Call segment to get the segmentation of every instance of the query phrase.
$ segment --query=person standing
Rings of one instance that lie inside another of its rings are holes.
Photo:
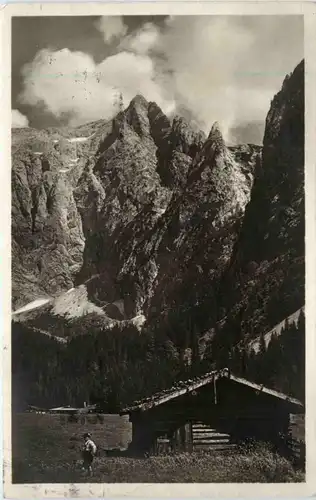
[[[83,460],[83,469],[92,476],[93,472],[92,469],[92,465],[97,449],[96,445],[92,439],[91,438],[91,434],[89,433],[85,433],[83,437],[84,439],[84,443],[82,452]]]

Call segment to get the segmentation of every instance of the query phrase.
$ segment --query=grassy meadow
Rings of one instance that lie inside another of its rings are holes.
[[[158,482],[217,482],[297,482],[305,480],[304,473],[295,470],[289,461],[273,453],[266,447],[258,446],[242,449],[230,455],[218,452],[214,454],[209,453],[175,454],[137,458],[128,457],[123,453],[131,439],[131,425],[126,417],[120,417],[116,415],[90,415],[83,421],[69,422],[67,416],[28,413],[13,415],[12,430],[12,479],[14,483],[65,483],[96,482],[108,483],[121,482]],[[87,478],[82,474],[80,451],[82,444],[82,436],[85,431],[90,431],[98,447],[98,454],[95,461],[93,478]]]

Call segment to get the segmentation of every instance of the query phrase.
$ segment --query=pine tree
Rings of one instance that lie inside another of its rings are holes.
[[[256,353],[252,347],[251,349],[248,355],[247,354],[248,361],[246,373],[250,380],[256,380],[257,370],[257,357]]]
[[[266,352],[266,344],[265,337],[263,333],[261,333],[259,341],[259,349],[258,354],[263,357]]]
[[[240,359],[241,363],[240,364],[241,374],[244,375],[247,373],[248,369],[249,362],[249,358],[247,350],[245,346],[244,345],[241,347],[240,354]]]
[[[277,376],[279,368],[280,346],[280,342],[277,335],[274,331],[271,336],[270,342],[269,342],[267,347],[265,356],[266,360],[266,364],[269,368],[269,370],[266,374],[266,382],[269,387],[275,387],[276,382],[277,380]]]

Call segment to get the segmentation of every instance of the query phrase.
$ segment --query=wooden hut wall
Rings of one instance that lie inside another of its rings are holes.
[[[286,433],[289,426],[290,405],[286,401],[259,391],[245,385],[237,383],[228,379],[220,379],[217,384],[218,401],[215,419],[219,428],[221,428],[232,435],[237,439],[243,439],[247,437],[274,441],[280,433]]]
[[[289,414],[293,408],[287,401],[254,389],[248,386],[226,378],[216,380],[216,386],[211,383],[192,392],[188,392],[147,410],[131,414],[131,420],[133,424],[133,446],[139,450],[149,450],[156,446],[157,438],[162,437],[169,438],[174,448],[190,450],[192,442],[192,431],[191,424],[195,422],[202,422],[221,432],[227,433],[236,441],[248,438],[261,439],[276,442],[280,433],[287,433],[289,425]]]

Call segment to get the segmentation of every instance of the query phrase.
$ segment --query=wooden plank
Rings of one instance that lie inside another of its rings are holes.
[[[203,440],[208,440],[212,441],[219,440],[229,440],[231,436],[227,434],[228,435],[209,435],[193,434],[193,439],[194,441]]]
[[[193,429],[192,431],[194,435],[214,435],[219,434],[217,435],[225,434],[218,431],[212,430],[213,429],[207,430],[208,429],[203,430],[197,429],[199,430]]]
[[[210,429],[210,426],[207,424],[193,423],[192,425],[194,429]]]
[[[182,443],[180,429],[178,429],[175,431],[174,438],[174,448],[179,451],[181,448]]]
[[[193,443],[194,445],[199,444],[206,444],[210,446],[212,446],[218,444],[226,444],[230,443],[230,439],[224,438],[226,439],[213,440],[203,439],[195,440],[194,438]]]
[[[195,439],[225,439],[230,438],[230,434],[228,433],[193,433],[194,440]]]
[[[229,436],[229,434],[211,430],[197,430],[193,429],[193,435],[201,435],[210,436],[225,437]]]
[[[185,436],[185,451],[190,452],[192,451],[193,443],[193,441],[192,426],[190,422],[186,424],[185,424],[184,428]]]

